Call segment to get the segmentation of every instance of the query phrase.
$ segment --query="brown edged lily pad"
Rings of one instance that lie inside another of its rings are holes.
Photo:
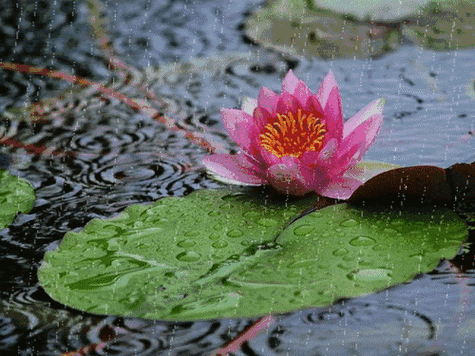
[[[434,166],[418,166],[398,168],[393,170],[387,171],[377,175],[369,180],[355,191],[348,201],[351,203],[361,203],[365,201],[378,201],[378,203],[388,204],[407,203],[444,202],[451,202],[469,199],[475,199],[475,163],[469,164],[456,164],[446,169]]]
[[[469,164],[463,163],[455,164],[450,167],[446,170],[446,174],[457,200],[457,201],[464,200],[475,200],[475,162]]]

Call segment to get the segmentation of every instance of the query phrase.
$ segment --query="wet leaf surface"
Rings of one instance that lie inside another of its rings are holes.
[[[39,274],[40,283],[52,298],[71,307],[94,313],[171,320],[190,320],[229,317],[245,317],[286,312],[307,307],[326,305],[339,299],[371,293],[408,280],[419,273],[431,271],[442,258],[453,258],[467,235],[466,224],[452,211],[430,207],[389,211],[354,208],[344,204],[329,206],[301,218],[282,231],[283,226],[311,203],[312,197],[294,201],[274,201],[255,194],[234,193],[227,190],[201,190],[182,198],[165,198],[149,206],[131,206],[118,217],[110,220],[92,220],[81,233],[68,232],[57,250],[47,253]]]
[[[35,199],[35,194],[31,185],[26,181],[10,174],[4,170],[0,170],[0,229],[5,228],[12,223],[17,213],[28,213],[33,206]]]

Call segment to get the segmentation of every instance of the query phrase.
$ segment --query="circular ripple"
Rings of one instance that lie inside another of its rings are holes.
[[[91,78],[102,79],[107,67],[107,61],[99,56],[91,56],[91,49],[95,41],[90,34],[89,25],[89,13],[85,2],[57,1],[39,1],[20,0],[16,1],[3,1],[0,9],[2,46],[0,48],[0,57],[2,61],[44,67]],[[12,107],[20,108],[25,104],[39,99],[52,90],[64,90],[70,86],[68,82],[42,76],[33,75],[6,70],[0,70],[0,89],[2,96],[0,103],[0,112]]]
[[[116,158],[114,163],[110,165],[102,165],[92,170],[88,170],[87,174],[77,178],[81,181],[89,185],[107,186],[116,185],[125,185],[123,184],[134,185],[139,184],[146,186],[154,183],[162,185],[168,184],[169,180],[176,180],[186,168],[186,167],[176,162],[172,161],[154,159],[153,155],[141,154],[136,155],[132,154],[127,155],[123,154]]]

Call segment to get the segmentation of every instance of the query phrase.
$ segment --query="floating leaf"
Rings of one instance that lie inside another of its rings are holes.
[[[409,21],[404,22],[401,27],[403,37],[417,45],[436,50],[454,50],[467,47],[473,47],[475,44],[475,19],[473,16],[475,9],[475,3],[471,0],[433,0],[421,9],[417,18],[408,18]]]
[[[399,33],[390,28],[359,21],[350,21],[339,13],[333,13],[325,9],[306,6],[304,1],[296,1],[290,2],[282,0],[276,0],[268,3],[268,5],[253,12],[246,22],[245,33],[249,38],[265,47],[269,47],[281,52],[296,56],[315,56],[328,59],[335,58],[367,58],[382,55],[399,46]],[[348,2],[342,2],[343,6]]]
[[[455,197],[457,201],[470,200],[475,200],[475,162],[470,163],[472,164],[462,163],[454,164],[446,170],[447,177],[451,184],[453,188]]]
[[[465,200],[471,200],[475,199],[475,162],[469,164],[463,163],[455,164],[446,169],[434,166],[417,166],[398,168],[385,171],[381,170],[381,174],[375,174],[366,182],[355,191],[348,201],[351,203],[371,202],[386,203],[398,206],[402,203],[406,204],[421,203],[426,203],[427,201],[450,202],[461,202]]]
[[[55,251],[48,252],[39,273],[39,281],[53,299],[72,307],[92,313],[172,320],[254,316],[328,304],[340,298],[370,293],[408,280],[418,273],[433,270],[441,257],[453,258],[467,234],[466,226],[452,211],[429,208],[397,211],[373,211],[354,208],[345,204],[330,206],[305,216],[283,230],[283,226],[311,204],[312,197],[294,201],[266,201],[257,194],[249,195],[222,190],[201,190],[182,198],[165,198],[149,206],[131,206],[118,217],[110,220],[92,220],[81,233],[69,232]]]
[[[11,224],[18,212],[27,213],[30,211],[33,206],[35,199],[34,191],[30,184],[26,181],[10,174],[5,170],[0,170],[0,228],[5,228]]]
[[[421,200],[449,201],[453,199],[453,194],[446,177],[445,169],[434,166],[415,166],[394,169],[377,175],[369,180],[357,189],[350,198],[349,202],[376,200],[380,202],[390,202],[403,199],[408,201]]]
[[[387,0],[359,0],[346,2],[335,0],[308,0],[311,4],[310,8],[319,8],[342,14],[349,16],[355,17],[359,20],[368,20],[376,22],[395,22],[404,18],[417,15],[423,6],[431,2],[431,0],[401,0],[397,1]],[[296,0],[292,3],[304,2],[300,0]]]
[[[380,56],[398,48],[403,41],[409,41],[417,45],[438,50],[449,50],[475,46],[475,20],[473,16],[475,9],[474,1],[464,0],[402,0],[398,1],[384,0],[355,0],[351,1],[331,0],[269,0],[265,6],[256,10],[248,17],[245,27],[245,33],[249,38],[263,46],[294,56],[316,56],[324,58],[366,58]]]

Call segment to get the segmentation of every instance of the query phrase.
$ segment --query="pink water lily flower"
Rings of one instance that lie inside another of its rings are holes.
[[[215,154],[207,157],[202,161],[207,170],[220,180],[236,184],[249,185],[270,185],[283,194],[301,196],[312,191],[324,196],[332,198],[347,199],[363,182],[355,177],[354,167],[374,142],[383,121],[382,111],[384,99],[373,101],[349,120],[344,122],[339,88],[331,71],[326,75],[315,95],[311,92],[305,83],[297,78],[290,69],[283,81],[281,95],[277,94],[265,87],[261,88],[257,99],[248,99],[243,105],[242,110],[232,109],[221,109],[222,121],[229,135],[242,149],[236,154]]]

